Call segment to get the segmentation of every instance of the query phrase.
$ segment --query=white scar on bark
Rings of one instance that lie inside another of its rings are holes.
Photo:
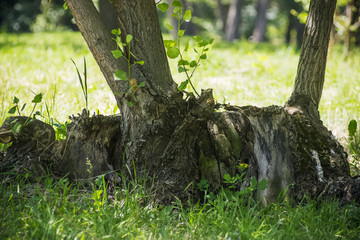
[[[319,159],[318,153],[314,150],[312,150],[312,157],[315,159],[316,163],[316,168],[319,180],[319,182],[324,182],[324,176],[323,171],[320,160]]]

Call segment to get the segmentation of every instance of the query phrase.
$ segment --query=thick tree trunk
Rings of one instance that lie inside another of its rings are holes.
[[[266,13],[268,9],[270,4],[270,0],[259,0],[257,4],[257,14],[255,26],[251,39],[255,42],[262,42],[266,41],[266,36],[267,20]]]
[[[163,47],[159,24],[156,15],[155,4],[153,0],[113,1],[114,7],[119,17],[123,34],[133,34],[132,54],[145,61],[145,65],[134,68],[131,76],[146,83],[146,87],[135,92],[134,106],[130,107],[126,104],[126,94],[120,94],[115,91],[126,91],[129,86],[124,82],[117,82],[111,73],[118,69],[125,69],[126,64],[108,56],[108,52],[116,48],[107,33],[98,13],[90,0],[67,0],[68,5],[74,15],[79,27],[103,73],[116,97],[121,112],[119,116],[112,117],[96,116],[90,117],[86,110],[79,116],[73,118],[69,126],[66,140],[53,144],[53,135],[46,124],[24,125],[19,133],[9,136],[14,142],[0,165],[0,169],[5,169],[13,163],[20,150],[24,154],[26,162],[48,165],[40,156],[44,154],[71,177],[79,179],[91,179],[105,172],[107,181],[117,184],[121,181],[113,171],[119,172],[131,178],[135,178],[147,176],[149,181],[154,180],[156,200],[167,205],[178,198],[185,203],[190,197],[195,202],[202,195],[196,186],[201,179],[207,179],[211,186],[210,190],[216,193],[222,186],[226,187],[223,180],[225,173],[233,176],[245,174],[245,179],[237,184],[237,190],[250,186],[250,179],[266,180],[268,185],[266,189],[255,193],[264,203],[273,202],[281,192],[287,192],[289,199],[300,200],[305,196],[317,197],[324,196],[337,197],[344,202],[354,200],[360,202],[360,181],[351,180],[345,152],[342,147],[316,117],[310,114],[301,98],[296,95],[289,101],[286,107],[272,106],[264,108],[250,107],[223,106],[226,111],[214,113],[215,105],[211,90],[203,90],[199,98],[191,97],[185,101],[177,90],[171,76]],[[309,55],[312,50],[322,52],[326,45],[312,45],[321,41],[324,34],[319,32],[317,21],[327,25],[332,16],[319,11],[314,11],[319,1],[315,0],[310,7],[310,16],[305,34],[306,43],[303,47],[299,66],[305,71],[306,66],[317,60],[325,64],[322,54]],[[11,121],[0,128],[0,140],[8,139],[9,130],[16,121],[24,121],[20,118]],[[298,89],[310,84],[306,78],[297,78]],[[312,92],[304,91],[305,100],[313,98]],[[330,1],[322,0],[322,10],[327,8]],[[246,170],[236,167],[242,164],[248,164]],[[24,138],[29,143],[23,152]],[[308,40],[313,35],[313,41]],[[320,89],[315,89],[318,95]],[[312,66],[307,66],[311,70]]]
[[[230,6],[229,11],[227,17],[225,29],[225,39],[228,41],[232,41],[239,38],[239,30],[241,19],[241,8],[243,4],[243,0],[232,0]]]
[[[312,118],[315,119],[319,119],[319,114],[318,110],[324,83],[327,55],[331,29],[333,22],[333,17],[336,5],[336,0],[319,0],[317,1],[311,1],[304,35],[295,83],[293,92],[287,103],[288,106],[294,106],[298,107]]]
[[[114,10],[109,0],[99,0],[99,12],[104,23],[108,31],[111,32],[112,29],[117,29],[119,26],[117,19],[117,15]]]

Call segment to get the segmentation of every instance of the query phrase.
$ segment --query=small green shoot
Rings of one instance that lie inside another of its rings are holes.
[[[84,64],[84,68],[83,77],[82,77],[76,64],[73,59],[71,59],[76,69],[78,77],[78,79],[80,83],[85,100],[86,104],[86,108],[87,112],[89,110],[88,105],[88,96],[87,79],[87,70],[85,56],[83,59]]]
[[[173,12],[172,17],[177,18],[177,41],[171,40],[165,40],[164,43],[166,50],[167,56],[171,59],[178,59],[177,67],[179,73],[185,73],[187,79],[179,84],[178,89],[180,91],[184,91],[189,84],[197,96],[200,96],[192,82],[193,77],[196,70],[200,65],[200,62],[207,59],[207,55],[206,53],[209,49],[209,45],[213,44],[213,39],[208,40],[204,39],[199,36],[195,36],[191,39],[196,42],[196,47],[192,47],[196,55],[191,59],[186,58],[185,53],[188,52],[190,44],[190,40],[187,41],[183,49],[181,45],[181,40],[184,35],[185,31],[180,28],[184,22],[190,22],[192,18],[191,10],[184,11],[181,1],[175,0],[172,2]],[[156,6],[162,11],[166,11],[169,6],[167,3],[161,3]],[[174,26],[168,25],[170,31],[174,29]]]
[[[130,107],[134,105],[132,101],[135,99],[134,93],[140,88],[145,86],[145,82],[138,83],[137,79],[131,77],[131,70],[134,65],[144,65],[144,61],[132,61],[137,58],[131,51],[131,42],[134,36],[127,34],[125,42],[122,42],[121,37],[121,29],[114,29],[110,32],[116,37],[112,39],[117,42],[117,49],[112,51],[111,50],[112,54],[115,59],[124,58],[127,62],[127,71],[120,70],[116,70],[114,74],[115,80],[128,81],[130,86],[128,90],[125,94],[131,94],[131,101],[126,102]],[[126,46],[127,48],[127,55],[123,53]]]

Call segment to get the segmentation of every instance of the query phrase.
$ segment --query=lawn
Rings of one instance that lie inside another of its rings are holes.
[[[0,239],[56,239],[190,239],[357,239],[360,235],[360,209],[352,205],[340,208],[336,202],[321,203],[314,201],[304,202],[301,206],[295,207],[283,202],[264,207],[254,201],[235,200],[225,192],[215,197],[209,197],[203,204],[191,204],[185,208],[179,203],[175,203],[171,206],[163,206],[152,203],[151,191],[145,190],[141,182],[127,182],[122,189],[108,195],[108,201],[104,201],[103,192],[107,190],[100,184],[89,189],[74,183],[70,184],[66,178],[54,180],[49,174],[39,179],[37,185],[29,184],[29,176],[19,176],[17,182],[1,181],[0,194]],[[101,73],[79,33],[62,33],[20,34],[22,35],[0,34],[0,123],[9,115],[8,111],[11,107],[14,96],[18,97],[21,103],[27,103],[24,114],[31,114],[31,101],[36,93],[44,93],[43,104],[36,109],[46,117],[50,116],[60,122],[67,120],[69,115],[79,113],[85,106],[85,102],[72,58],[82,72],[84,56],[87,63],[88,79],[89,107],[91,111],[109,115],[116,113],[115,101]],[[194,82],[197,89],[213,88],[217,102],[239,105],[269,106],[274,104],[283,105],[291,92],[295,77],[299,53],[292,48],[284,45],[256,44],[243,41],[230,44],[216,40],[207,58],[195,75]],[[350,120],[360,118],[360,51],[352,52],[345,60],[341,46],[334,46],[329,55],[324,89],[320,109],[321,117],[325,124],[346,147],[347,143],[347,126]],[[184,76],[176,72],[176,61],[170,61],[175,81],[179,83],[184,80]]]

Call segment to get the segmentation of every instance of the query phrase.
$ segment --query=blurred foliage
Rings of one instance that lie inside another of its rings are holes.
[[[71,11],[64,10],[63,6],[64,2],[59,0],[54,1],[44,0],[2,0],[0,3],[0,26],[2,31],[11,32],[44,32],[68,30],[75,30],[76,26],[72,19]]]

